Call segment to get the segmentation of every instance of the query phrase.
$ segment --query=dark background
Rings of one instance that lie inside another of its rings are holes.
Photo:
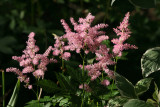
[[[130,28],[132,32],[132,35],[127,42],[131,44],[135,44],[138,48],[138,50],[128,50],[127,60],[122,60],[118,61],[117,71],[128,79],[134,84],[142,78],[141,68],[140,61],[143,54],[147,49],[160,46],[160,3],[158,0],[155,8],[151,8],[147,9],[140,8],[133,5],[127,0],[117,0],[111,7],[110,0],[0,0],[0,69],[5,69],[12,66],[14,67],[18,67],[18,63],[12,60],[12,56],[16,55],[20,56],[25,48],[27,39],[30,32],[35,32],[36,36],[35,38],[37,42],[36,44],[41,48],[39,53],[43,53],[47,49],[49,45],[53,46],[54,42],[54,38],[51,33],[54,33],[60,36],[64,34],[64,30],[60,22],[60,19],[65,19],[70,26],[69,18],[74,17],[76,21],[80,17],[85,17],[89,11],[96,17],[93,25],[100,23],[106,23],[110,26],[105,30],[111,39],[115,35],[112,28],[119,26],[120,21],[124,18],[124,16],[128,11],[131,13],[130,20]],[[11,73],[5,73],[6,87],[6,100],[8,101],[12,93],[14,87],[17,80],[15,75]],[[24,104],[32,99],[36,99],[32,92],[22,86],[20,92],[20,96],[18,100],[19,101],[18,106],[22,107]],[[51,69],[57,65],[52,65],[54,66],[49,66]],[[0,75],[0,84],[1,84],[1,73]],[[0,85],[0,92],[2,87],[1,85]],[[0,102],[2,98],[0,95]],[[54,77],[49,78],[55,78]]]

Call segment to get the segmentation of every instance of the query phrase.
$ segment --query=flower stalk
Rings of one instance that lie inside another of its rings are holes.
[[[3,103],[3,107],[5,107],[5,77],[4,70],[1,70],[2,74],[2,93]]]

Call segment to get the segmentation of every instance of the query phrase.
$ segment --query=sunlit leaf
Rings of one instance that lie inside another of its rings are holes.
[[[7,106],[8,107],[15,107],[18,96],[20,88],[20,80],[18,80],[16,84],[13,92],[9,102]]]
[[[135,92],[135,90],[133,84],[124,77],[120,75],[117,73],[115,73],[116,81],[116,85],[121,95],[126,97],[133,98],[137,98],[137,96]]]
[[[132,99],[130,100],[126,103],[125,103],[123,107],[155,107],[153,105],[149,103],[145,103],[144,101],[136,99]]]
[[[111,3],[111,7],[113,4],[116,0],[112,0]]]
[[[138,96],[139,95],[140,95],[147,91],[149,88],[152,78],[147,78],[143,79],[137,82],[137,84],[135,86],[135,90]]]
[[[129,99],[125,97],[117,96],[119,97],[116,97],[112,99],[109,100],[107,106],[110,107],[116,107],[123,106]]]
[[[141,59],[141,65],[142,73],[144,77],[147,77],[154,72],[158,71],[160,68],[160,47],[155,47],[157,48],[153,48],[146,51],[143,55]]]

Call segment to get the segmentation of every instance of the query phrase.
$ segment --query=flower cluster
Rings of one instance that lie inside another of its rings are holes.
[[[18,79],[22,82],[26,83],[26,85],[24,85],[30,89],[32,88],[32,85],[30,85],[30,77],[26,74],[32,73],[34,77],[39,78],[44,78],[44,74],[46,70],[47,72],[47,67],[46,67],[49,63],[55,61],[52,59],[47,58],[47,57],[51,51],[52,50],[52,46],[51,46],[46,50],[44,54],[35,54],[39,51],[39,47],[35,45],[36,40],[34,38],[35,34],[32,32],[31,32],[28,37],[29,38],[27,42],[26,42],[27,44],[26,49],[22,52],[25,53],[21,56],[14,56],[11,58],[19,62],[19,65],[22,67],[24,67],[21,72],[19,69],[13,67],[9,68],[6,69],[6,72],[13,72],[17,74],[18,75]]]
[[[101,45],[99,48],[99,50],[96,50],[95,55],[96,53],[96,57],[97,63],[91,64],[92,65],[87,65],[86,64],[85,69],[89,71],[88,74],[88,76],[90,76],[92,81],[93,80],[94,80],[101,75],[101,72],[99,71],[105,71],[105,73],[107,73],[110,78],[113,78],[113,72],[112,70],[108,70],[110,69],[106,66],[110,65],[114,65],[116,63],[113,61],[112,60],[113,57],[112,54],[109,54],[109,48],[106,47],[106,45]]]
[[[104,71],[108,76],[109,77],[113,79],[114,77],[114,72],[108,68],[109,65],[113,65],[117,63],[112,60],[116,57],[114,56],[121,56],[123,50],[132,49],[137,49],[137,47],[133,45],[127,44],[129,43],[124,43],[130,36],[130,31],[128,28],[129,12],[128,12],[123,20],[117,28],[114,28],[114,30],[119,38],[115,38],[111,41],[114,43],[113,49],[113,53],[109,53],[110,50],[106,45],[102,44],[102,41],[106,40],[110,39],[109,38],[105,33],[104,31],[100,31],[101,28],[105,28],[109,25],[105,24],[100,24],[96,25],[93,27],[91,27],[91,23],[92,23],[95,17],[91,15],[91,13],[88,14],[86,18],[79,18],[79,23],[75,22],[76,21],[72,18],[69,19],[74,27],[75,32],[72,32],[71,29],[65,21],[65,20],[62,19],[61,22],[65,30],[66,34],[63,35],[62,38],[66,38],[68,40],[68,44],[64,46],[64,50],[68,50],[75,51],[78,53],[80,53],[82,49],[87,55],[90,52],[94,53],[96,57],[96,63],[91,64],[89,65],[85,65],[84,69],[88,71],[88,76],[90,76],[92,81],[94,80],[101,75],[101,72]],[[103,81],[102,84],[109,84],[109,82],[106,83],[107,79],[104,83]],[[82,68],[82,65],[79,66]]]
[[[102,31],[98,31],[102,28],[105,28],[109,25],[105,24],[99,24],[93,27],[91,27],[91,23],[92,23],[95,17],[90,14],[92,13],[89,13],[86,18],[79,18],[79,24],[72,18],[70,18],[70,20],[72,24],[74,27],[75,32],[72,32],[68,25],[65,21],[65,20],[62,19],[61,22],[65,30],[66,34],[62,36],[64,37],[62,38],[66,38],[68,41],[68,45],[64,46],[65,50],[76,51],[78,53],[82,52],[81,51],[81,49],[85,51],[85,52],[87,55],[89,51],[91,52],[95,52],[96,50],[99,46],[103,40],[107,40],[108,38],[109,37],[104,34],[106,33]]]
[[[121,25],[116,28],[114,28],[114,30],[117,35],[117,36],[121,36],[119,38],[115,38],[110,41],[115,44],[113,49],[113,53],[116,55],[114,56],[119,55],[117,56],[122,56],[122,52],[123,50],[132,49],[136,49],[138,48],[134,45],[131,45],[127,43],[124,44],[125,41],[129,38],[131,33],[129,29],[128,28],[129,22],[128,24],[130,13],[129,15],[129,11],[125,16],[125,17],[121,23],[119,24]]]
[[[64,39],[63,36],[59,37],[58,36],[54,34],[54,36],[56,40],[54,46],[55,47],[51,49],[53,50],[53,55],[56,56],[60,55],[62,59],[66,60],[70,60],[68,59],[72,56],[71,55],[69,52],[65,52],[65,46],[64,48],[65,44],[63,40]]]
[[[80,86],[79,84],[79,89],[83,89],[88,92],[91,92],[92,90],[89,86],[88,84],[81,84]],[[84,87],[83,88],[83,86],[84,86]]]
[[[110,77],[114,76],[112,71],[108,69],[107,65],[111,65],[116,64],[111,60],[113,56],[108,53],[109,49],[104,44],[103,46],[102,41],[110,39],[109,38],[106,34],[105,36],[105,32],[100,30],[101,28],[105,28],[109,25],[105,24],[99,24],[92,27],[91,28],[91,23],[92,23],[95,17],[90,14],[92,13],[89,13],[86,18],[79,18],[79,23],[75,22],[76,21],[72,18],[69,19],[74,27],[75,32],[72,32],[67,23],[62,18],[61,22],[65,30],[66,34],[63,35],[63,38],[66,38],[68,41],[68,45],[64,46],[64,49],[67,50],[75,51],[78,53],[80,53],[82,49],[87,55],[89,52],[96,53],[94,54],[98,57],[96,59],[97,61],[98,62],[90,65],[86,65],[84,70],[88,70],[88,76],[90,76],[92,81],[93,80],[94,80],[101,75],[101,73],[100,71],[104,70],[109,76]],[[82,69],[82,66],[81,67]]]

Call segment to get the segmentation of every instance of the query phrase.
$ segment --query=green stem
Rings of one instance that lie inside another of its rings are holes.
[[[2,93],[3,103],[3,107],[5,107],[5,77],[4,70],[1,70],[2,74]]]
[[[80,54],[83,60],[83,64],[82,73],[82,78],[84,78],[84,71],[85,59],[85,53],[83,58],[81,54]],[[84,82],[83,85],[83,89],[82,100],[81,107],[83,107],[84,101],[85,90],[84,89]]]
[[[117,66],[117,61],[118,61],[116,57],[114,60],[116,64],[114,66],[114,72],[116,72]],[[115,80],[114,82],[114,78],[113,80],[111,90],[111,96],[113,92],[113,87]]]
[[[63,74],[65,70],[64,69],[64,60],[62,58],[62,74]]]

